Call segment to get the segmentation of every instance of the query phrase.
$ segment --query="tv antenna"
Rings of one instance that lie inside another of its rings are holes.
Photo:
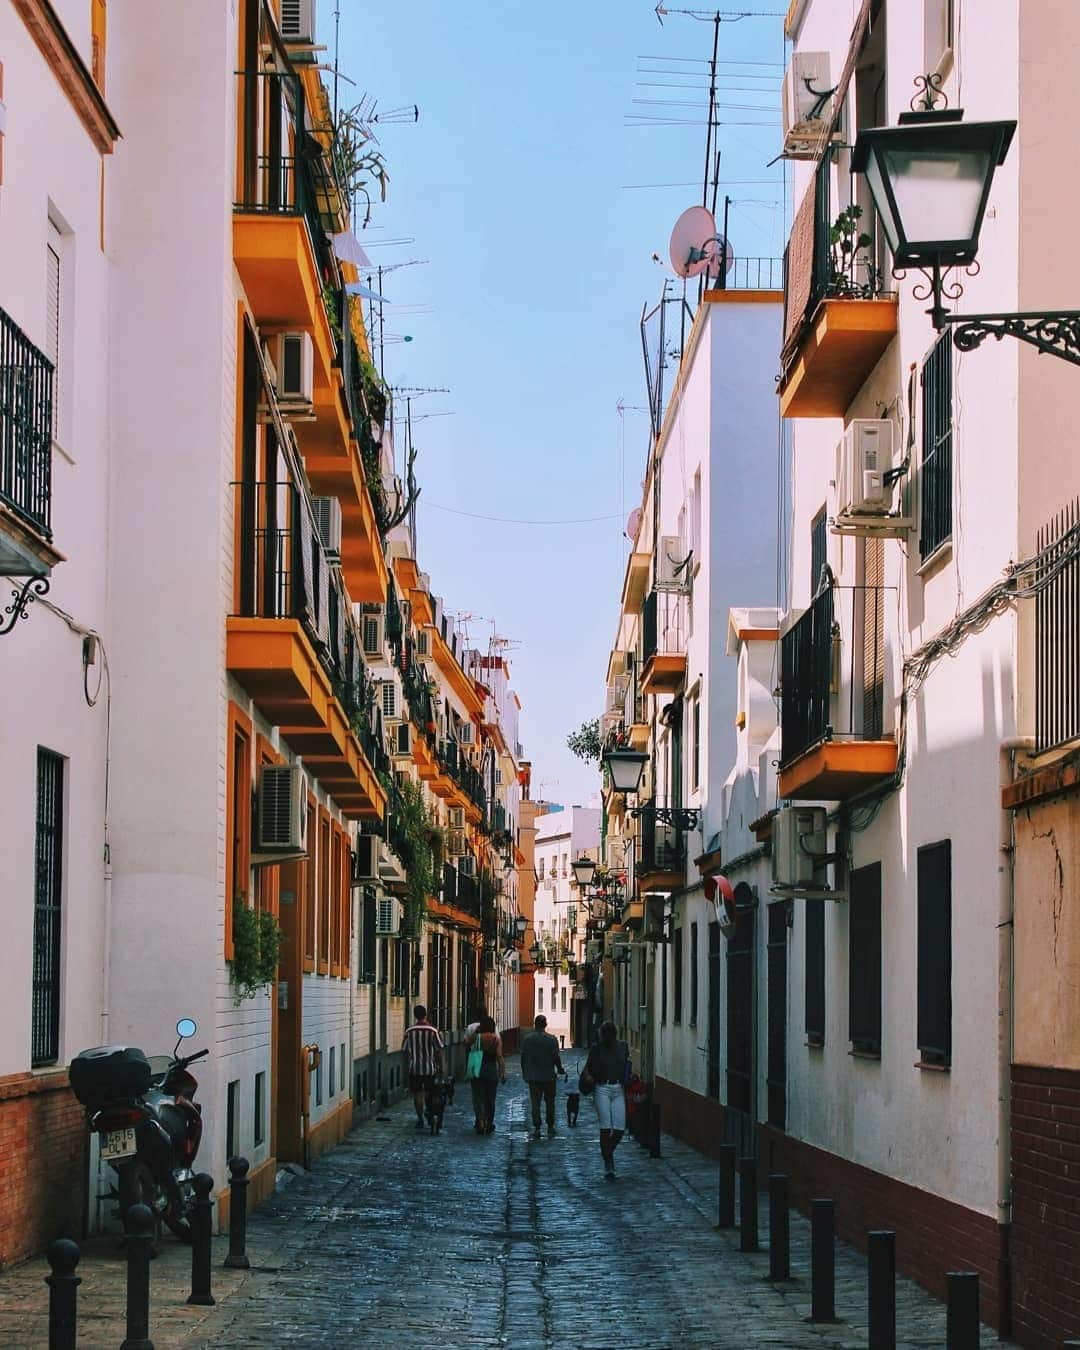
[[[384,363],[384,305],[392,302],[384,298],[382,285],[384,276],[401,268],[417,265],[428,265],[429,260],[415,259],[384,265],[379,265],[368,276],[369,306],[368,320],[369,332],[373,329],[375,305],[378,304],[379,356],[379,370],[380,378],[385,378]],[[372,281],[377,281],[377,291],[373,294]]]

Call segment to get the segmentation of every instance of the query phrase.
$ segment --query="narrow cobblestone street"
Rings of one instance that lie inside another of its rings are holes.
[[[802,1217],[792,1214],[792,1280],[781,1287],[768,1284],[767,1228],[762,1200],[762,1253],[739,1254],[737,1233],[715,1232],[716,1169],[709,1161],[665,1136],[663,1159],[655,1160],[630,1140],[618,1152],[619,1180],[603,1184],[593,1109],[585,1102],[577,1129],[566,1129],[563,1091],[560,1085],[558,1138],[531,1142],[527,1094],[515,1068],[500,1095],[496,1134],[483,1140],[472,1133],[467,1091],[460,1086],[440,1137],[415,1132],[408,1102],[360,1128],[249,1218],[250,1272],[222,1271],[223,1241],[215,1254],[215,1308],[187,1307],[188,1252],[168,1239],[154,1268],[151,1331],[157,1349],[374,1346],[405,1350],[452,1345],[547,1350],[552,1347],[714,1348],[865,1346],[865,1262],[846,1248],[837,1251],[837,1310],[842,1322],[817,1328],[804,1321],[809,1311],[808,1229]],[[85,1350],[115,1350],[123,1335],[123,1265],[110,1246],[91,1243],[81,1268],[79,1345]],[[36,1261],[0,1276],[0,1342],[7,1348],[46,1345],[44,1262]],[[914,1285],[898,1282],[898,1345],[917,1348],[944,1345],[944,1309]]]

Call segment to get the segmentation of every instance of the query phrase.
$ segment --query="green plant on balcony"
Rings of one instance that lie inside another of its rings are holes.
[[[600,760],[602,749],[599,731],[599,719],[594,718],[590,721],[584,721],[578,730],[568,735],[566,742],[567,746],[573,754],[587,762]]]
[[[376,144],[361,103],[350,108],[341,109],[333,120],[333,162],[339,186],[347,196],[351,206],[359,194],[365,198],[366,208],[363,227],[369,223],[372,203],[371,188],[377,187],[380,201],[385,201],[389,182],[389,173],[383,156]]]
[[[276,980],[279,960],[284,934],[273,914],[264,910],[255,910],[250,906],[244,893],[234,896],[232,920],[233,953],[230,963],[230,976],[237,1004],[261,991]]]
[[[835,297],[865,299],[877,294],[881,288],[880,272],[874,265],[870,252],[873,242],[872,235],[859,230],[858,223],[863,214],[863,208],[854,202],[839,213],[829,231],[830,265],[829,294]],[[860,271],[867,279],[862,283],[856,279]]]
[[[444,845],[442,832],[425,802],[421,786],[409,780],[401,781],[396,801],[395,848],[405,871],[405,920],[409,933],[421,932],[429,898],[435,891],[442,868]]]

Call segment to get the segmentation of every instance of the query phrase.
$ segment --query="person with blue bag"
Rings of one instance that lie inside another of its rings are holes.
[[[614,1152],[626,1128],[625,1087],[631,1076],[632,1068],[628,1046],[618,1038],[615,1024],[608,1020],[600,1027],[600,1038],[590,1051],[579,1081],[581,1092],[592,1093],[600,1127],[600,1148],[605,1170],[605,1180],[615,1181]]]
[[[499,1082],[506,1082],[506,1068],[501,1041],[493,1018],[485,1014],[471,1035],[466,1035],[465,1042],[468,1052],[465,1076],[471,1087],[475,1120],[474,1131],[480,1135],[494,1132],[495,1103]]]

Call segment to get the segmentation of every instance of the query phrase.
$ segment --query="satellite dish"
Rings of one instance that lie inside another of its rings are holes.
[[[626,537],[633,542],[636,538],[641,523],[642,515],[642,510],[639,506],[632,510],[627,519],[625,531]]]
[[[717,236],[716,223],[712,213],[703,207],[694,206],[683,212],[675,223],[669,243],[669,256],[673,270],[681,277],[688,278],[707,271],[710,277],[717,277],[731,268],[733,255],[729,242]]]

